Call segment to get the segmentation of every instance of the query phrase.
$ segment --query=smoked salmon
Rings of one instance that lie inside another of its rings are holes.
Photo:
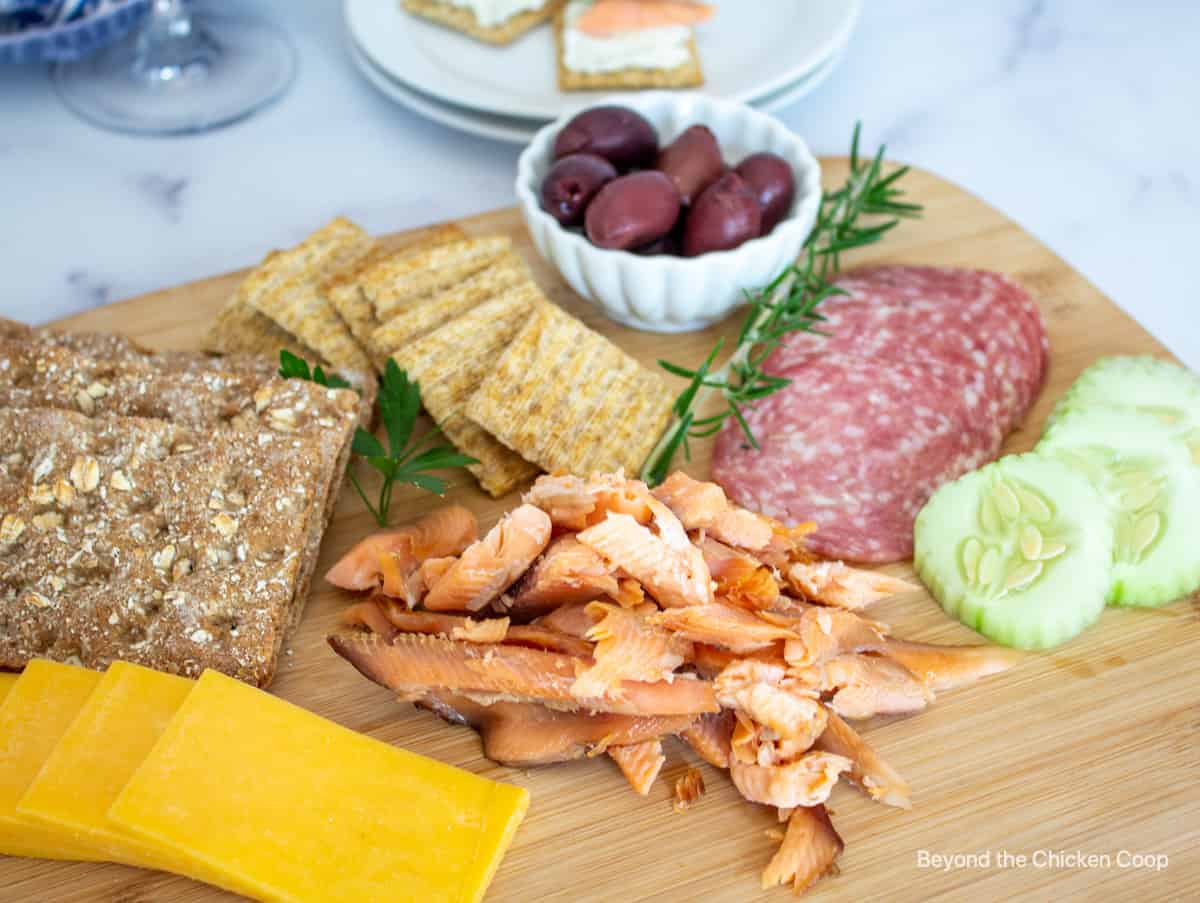
[[[724,709],[721,713],[704,715],[680,733],[680,737],[705,761],[717,768],[728,768],[731,748],[731,737],[735,718],[731,711]]]
[[[372,591],[382,586],[384,556],[400,577],[401,584],[428,558],[457,555],[478,539],[478,526],[474,515],[467,509],[457,504],[435,510],[416,521],[399,529],[371,534],[353,547],[327,572],[325,579],[334,586],[353,591]]]
[[[808,749],[826,729],[827,714],[815,691],[789,678],[776,667],[745,661],[732,664],[715,679],[714,686],[718,702],[723,706],[743,713],[780,739],[793,741],[792,747],[801,751]]]
[[[785,808],[814,806],[825,802],[841,774],[852,767],[850,759],[822,751],[814,751],[802,755],[794,761],[787,764],[765,766],[745,763],[734,757],[730,764],[730,775],[741,795],[752,802]]]
[[[514,767],[529,767],[573,760],[606,752],[610,746],[627,746],[682,732],[695,722],[694,716],[635,716],[607,713],[563,712],[528,703],[499,702],[484,706],[457,694],[440,693],[427,695],[419,704],[432,710],[447,720],[471,726],[479,732],[488,759]]]
[[[576,28],[593,37],[610,37],[627,32],[674,26],[690,26],[704,22],[711,18],[713,11],[711,7],[702,3],[679,0],[597,0],[575,23]]]
[[[689,654],[691,644],[682,638],[648,621],[646,609],[657,611],[651,604],[632,610],[609,604],[594,602],[587,606],[586,613],[595,621],[585,637],[596,644],[593,654],[594,663],[579,675],[572,688],[572,693],[579,698],[619,694],[621,683],[626,680],[650,682],[673,680],[675,670],[682,665]]]
[[[647,796],[666,760],[663,751],[661,740],[656,738],[634,744],[610,746],[607,751],[609,755],[617,764],[635,791],[642,796]]]
[[[918,590],[917,586],[907,581],[878,572],[853,568],[836,561],[807,563],[799,562],[788,565],[785,575],[790,585],[807,598],[822,604],[853,610],[864,608],[888,596]]]
[[[864,618],[848,610],[818,606],[812,606],[803,611],[794,629],[800,639],[786,641],[783,654],[790,665],[804,667],[830,659],[842,653],[882,649],[887,642],[888,625]]]
[[[522,505],[511,512],[492,528],[484,538],[470,545],[435,584],[424,599],[425,607],[435,611],[477,611],[485,607],[516,582],[548,545],[551,534],[551,521],[544,511],[532,505]]]
[[[666,610],[649,617],[651,621],[692,641],[721,646],[736,652],[750,652],[768,647],[778,640],[799,639],[791,629],[773,624],[752,612],[719,603]]]
[[[674,786],[674,796],[673,809],[677,812],[686,811],[695,805],[705,792],[705,785],[702,772],[697,768],[690,766],[682,777],[678,778]]]
[[[874,648],[882,655],[904,666],[934,691],[948,690],[963,686],[982,678],[1003,672],[1028,659],[1030,655],[1020,650],[988,645],[960,646],[946,646],[911,642],[888,637]]]
[[[765,548],[772,540],[774,532],[771,520],[753,512],[730,503],[723,489],[715,483],[697,481],[681,472],[676,472],[654,490],[654,495],[671,509],[688,531],[701,531],[725,544],[751,551]]]
[[[850,779],[875,800],[890,806],[907,809],[911,808],[910,788],[903,778],[882,759],[850,725],[834,712],[829,712],[825,730],[815,743],[816,749],[843,756],[853,762],[848,774]]]
[[[715,596],[722,601],[749,610],[766,610],[776,605],[780,596],[780,588],[771,570],[746,552],[736,549],[706,535],[698,544],[715,585]]]
[[[700,550],[691,544],[677,519],[673,524],[654,519],[664,527],[656,533],[627,514],[609,513],[604,520],[578,534],[578,540],[598,553],[608,562],[637,580],[660,605],[668,608],[712,603],[713,598],[711,578]]]
[[[844,842],[834,828],[824,805],[819,804],[815,806],[794,808],[788,819],[788,826],[780,847],[762,874],[761,886],[764,890],[790,883],[793,885],[793,894],[800,895],[831,871],[844,848]]]
[[[847,653],[805,669],[790,669],[790,674],[829,697],[827,703],[831,709],[845,718],[859,720],[881,715],[906,714],[922,710],[934,700],[933,691],[920,679],[902,665],[890,659],[866,654]]]
[[[643,597],[637,584],[632,581],[620,581],[614,574],[612,567],[595,551],[568,534],[554,540],[532,567],[513,588],[511,602],[508,607],[509,614],[516,619],[528,619],[548,613],[565,604],[584,603],[606,597],[623,604],[633,605],[641,602]]]
[[[710,683],[681,674],[671,682],[622,682],[613,696],[578,698],[571,693],[579,660],[572,656],[504,644],[474,644],[427,635],[401,634],[389,641],[375,635],[357,632],[332,634],[328,639],[332,648],[369,679],[412,700],[444,690],[478,701],[537,702],[550,708],[571,711],[582,710],[637,715],[696,715],[719,710]]]
[[[641,481],[625,479],[622,473],[594,476],[588,479],[570,475],[544,475],[538,478],[523,498],[525,503],[535,505],[547,513],[557,528],[580,531],[603,521],[609,512],[629,515],[642,525],[648,523],[653,515],[648,502],[652,498],[649,488]]]

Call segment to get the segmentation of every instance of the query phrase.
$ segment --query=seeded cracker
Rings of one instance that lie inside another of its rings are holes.
[[[669,421],[673,400],[666,382],[561,309],[547,304],[514,340],[468,402],[465,415],[523,457],[550,472],[587,474],[623,470],[637,472]]]
[[[378,320],[382,323],[425,296],[450,288],[483,269],[511,249],[511,241],[505,236],[494,236],[451,243],[398,259],[383,261],[363,274],[359,284],[363,294],[372,303]]]
[[[347,395],[320,390],[323,396],[341,396],[341,428],[310,427],[311,406],[298,415],[297,393],[313,394],[312,384],[279,381],[281,395],[254,405],[263,428],[228,429],[206,434],[162,421],[108,416],[90,418],[68,411],[0,409],[0,429],[6,437],[0,478],[0,667],[17,668],[36,655],[101,667],[118,658],[192,677],[208,666],[261,686],[269,682],[287,630],[298,617],[323,525],[325,480],[352,425],[354,402]]]
[[[565,13],[561,12],[554,17],[554,28],[557,57],[558,86],[562,91],[622,90],[648,88],[684,88],[701,86],[705,81],[698,50],[694,38],[689,42],[690,58],[686,63],[671,69],[657,69],[629,68],[611,72],[588,73],[571,70],[564,63],[564,45]]]
[[[488,43],[499,45],[508,44],[537,26],[550,19],[563,4],[564,0],[548,0],[539,8],[518,13],[500,24],[493,26],[480,25],[473,11],[439,0],[402,0],[402,7],[410,13]]]
[[[533,285],[522,285],[508,290],[397,352],[394,357],[398,365],[421,384],[422,398],[425,408],[459,450],[478,459],[480,463],[469,468],[489,494],[498,498],[535,475],[538,470],[462,416],[464,405],[533,310],[546,303]]]
[[[520,284],[532,284],[532,278],[523,260],[514,252],[507,252],[492,264],[452,288],[430,296],[408,307],[374,331],[369,344],[372,355],[377,363],[384,361],[394,352],[504,291]]]
[[[320,289],[362,348],[369,349],[371,334],[381,325],[375,316],[373,305],[362,293],[358,283],[366,273],[385,260],[396,259],[466,238],[466,234],[456,225],[446,224],[423,229],[405,236],[412,240],[398,251],[375,242],[369,252],[353,263],[326,277]]]

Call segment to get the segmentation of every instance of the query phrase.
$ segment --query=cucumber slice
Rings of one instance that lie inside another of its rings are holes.
[[[940,488],[916,518],[914,563],[919,576],[948,613],[997,643],[1031,650],[1059,645],[1082,631],[1100,616],[1110,584],[1114,534],[1107,506],[1087,478],[1062,462],[1032,453],[1006,457]]]
[[[1069,411],[1093,406],[1135,408],[1159,417],[1165,423],[1185,431],[1200,428],[1200,377],[1173,363],[1148,356],[1126,356],[1099,359],[1082,373],[1057,404],[1047,424],[1047,429]]]
[[[1087,477],[1106,500],[1115,531],[1113,580],[1106,597],[1112,604],[1158,607],[1200,589],[1200,548],[1195,540],[1200,533],[1200,469],[1175,425],[1167,425],[1159,414],[1128,408],[1086,407],[1064,413],[1045,434],[1035,451],[1059,459]]]

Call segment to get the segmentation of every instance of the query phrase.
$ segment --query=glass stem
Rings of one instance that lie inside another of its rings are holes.
[[[146,22],[138,34],[135,57],[135,71],[142,77],[154,83],[169,83],[205,77],[221,49],[203,29],[196,28],[187,3],[183,0],[154,0]]]

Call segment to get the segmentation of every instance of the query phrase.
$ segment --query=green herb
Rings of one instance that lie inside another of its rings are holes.
[[[283,379],[297,378],[313,382],[328,388],[338,389],[351,387],[349,383],[336,374],[326,374],[321,366],[317,365],[310,370],[308,362],[287,350],[281,350],[279,374]]]
[[[394,361],[389,359],[381,381],[377,403],[387,439],[387,446],[366,429],[358,428],[352,440],[352,451],[384,477],[377,505],[372,503],[354,473],[352,461],[347,471],[350,481],[379,525],[386,527],[394,488],[398,484],[410,484],[439,495],[445,494],[446,484],[442,479],[429,474],[433,471],[479,463],[476,459],[460,454],[449,446],[433,444],[442,435],[437,427],[414,439],[412,433],[421,405],[419,382],[410,380]],[[310,370],[306,362],[286,351],[280,351],[280,375],[284,378],[301,378],[332,388],[348,387],[348,383],[336,376],[325,374],[319,366]]]
[[[850,153],[850,175],[838,190],[823,193],[815,223],[798,261],[760,291],[746,293],[750,308],[740,330],[736,347],[724,365],[714,371],[713,367],[725,344],[721,339],[698,369],[690,369],[659,360],[659,365],[690,382],[675,402],[672,422],[644,465],[641,476],[651,486],[663,482],[679,449],[690,460],[689,439],[708,437],[719,431],[730,416],[736,419],[750,445],[759,447],[742,411],[743,406],[777,392],[791,381],[764,373],[763,363],[786,335],[799,331],[821,334],[818,327],[823,318],[817,307],[829,297],[845,293],[829,281],[839,271],[843,252],[878,242],[904,218],[921,216],[922,206],[904,201],[898,183],[909,170],[902,166],[885,175],[883,169],[884,146],[869,160],[859,157],[860,124],[855,124]],[[696,412],[715,391],[725,404],[716,414],[699,418]]]

